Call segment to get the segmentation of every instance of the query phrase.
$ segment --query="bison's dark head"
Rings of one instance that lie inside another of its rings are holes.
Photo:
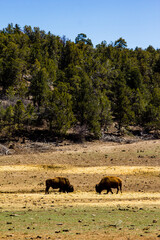
[[[74,189],[73,185],[69,185],[67,189],[68,192],[73,192],[74,190]]]
[[[97,193],[101,193],[101,188],[100,190],[99,184],[96,184],[95,188]]]

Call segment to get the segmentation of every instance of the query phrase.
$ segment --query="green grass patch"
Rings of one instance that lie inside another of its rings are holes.
[[[107,208],[109,207],[77,207],[69,206],[67,207],[56,207],[51,210],[43,211],[28,211],[8,212],[10,211],[0,213],[0,235],[4,236],[10,234],[30,235],[35,236],[39,235],[43,237],[44,235],[51,236],[57,235],[75,236],[78,234],[82,235],[91,232],[114,234],[119,234],[123,232],[127,232],[134,235],[135,233],[141,235],[152,235],[158,236],[160,233],[160,208],[151,208],[123,207]]]

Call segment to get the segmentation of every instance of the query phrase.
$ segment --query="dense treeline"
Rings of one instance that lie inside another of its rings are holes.
[[[52,134],[64,134],[70,129],[76,126],[87,131],[97,137],[108,128],[112,121],[117,122],[119,131],[123,127],[127,128],[128,126],[133,125],[140,126],[148,130],[156,130],[160,129],[160,49],[156,50],[151,46],[144,50],[140,48],[128,49],[126,41],[120,38],[113,43],[108,44],[104,41],[94,47],[91,40],[84,34],[79,34],[73,42],[63,37],[56,36],[48,32],[47,34],[37,27],[25,26],[22,31],[18,25],[9,24],[6,28],[0,31],[0,96],[1,100],[0,111],[0,128],[2,134],[9,136],[21,131],[28,131],[43,123],[48,132]]]

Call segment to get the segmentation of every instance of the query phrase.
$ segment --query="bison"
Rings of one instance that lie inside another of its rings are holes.
[[[100,182],[98,183],[100,184],[96,184],[95,188],[97,193],[102,194],[100,193],[104,190],[107,190],[107,195],[110,191],[113,195],[113,193],[111,188],[117,188],[117,195],[119,191],[119,188],[122,194],[122,181],[119,177],[107,176],[103,178],[102,178]]]
[[[46,181],[46,185],[45,194],[49,194],[49,188],[52,187],[54,189],[58,189],[59,187],[59,192],[73,192],[74,190],[73,186],[70,183],[68,179],[69,178],[61,177],[54,177],[56,178],[48,179]]]

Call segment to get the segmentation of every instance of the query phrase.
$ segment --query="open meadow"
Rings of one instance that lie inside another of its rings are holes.
[[[62,144],[49,151],[43,153],[39,152],[27,152],[15,153],[11,155],[0,156],[0,239],[98,239],[121,239],[125,240],[130,239],[160,239],[160,140],[151,140],[149,141],[141,141],[130,144],[123,144],[97,141],[80,144]],[[116,194],[116,190],[113,189],[114,194],[105,194],[105,191],[100,194],[95,193],[95,186],[105,175],[117,176],[121,178],[123,182],[123,193]],[[72,193],[60,193],[56,190],[50,189],[50,194],[45,195],[45,180],[57,176],[62,176],[67,177],[76,190]]]

